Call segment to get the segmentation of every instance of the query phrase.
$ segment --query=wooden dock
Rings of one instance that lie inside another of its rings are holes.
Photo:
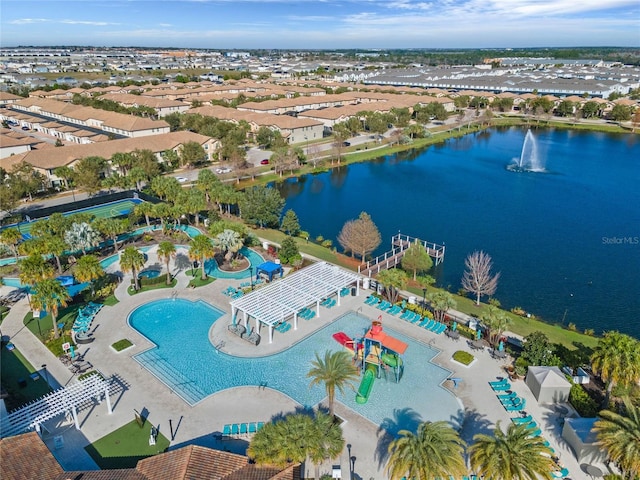
[[[392,237],[391,242],[392,246],[391,250],[363,264],[358,267],[358,272],[364,276],[371,277],[383,270],[392,268],[401,263],[401,260],[409,246],[417,241],[422,244],[429,256],[434,259],[434,265],[436,266],[443,262],[445,253],[445,246],[425,241],[406,235],[399,233]]]

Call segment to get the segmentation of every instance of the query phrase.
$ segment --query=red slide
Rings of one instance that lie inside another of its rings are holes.
[[[334,334],[333,333],[333,338],[339,343],[346,348],[353,350],[353,343],[354,345],[353,339],[343,332],[338,332]],[[362,348],[362,344],[358,344],[358,349]]]

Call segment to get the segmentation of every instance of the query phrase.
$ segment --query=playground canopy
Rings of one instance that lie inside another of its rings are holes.
[[[272,262],[268,261],[256,267],[256,279],[262,272],[267,276],[270,283],[273,279],[274,274],[279,273],[281,278],[283,274],[283,269],[281,264],[279,264]]]
[[[372,327],[364,337],[375,341],[380,342],[383,347],[399,354],[404,354],[408,346],[406,343],[398,339],[387,334],[381,329],[379,331],[375,331]]]
[[[293,318],[293,328],[297,329],[297,314],[303,308],[315,304],[319,316],[319,305],[322,300],[335,294],[339,305],[340,299],[340,290],[355,283],[359,288],[360,275],[324,262],[319,262],[302,269],[278,281],[262,287],[231,302],[233,323],[237,323],[237,316],[239,312],[243,313],[245,327],[248,327],[249,318],[254,318],[256,323],[256,331],[259,332],[260,324],[266,325],[269,329],[269,343],[272,343],[273,327],[289,318]]]

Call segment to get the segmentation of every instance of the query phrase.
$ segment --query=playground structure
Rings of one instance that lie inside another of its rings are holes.
[[[346,348],[353,352],[355,361],[363,374],[363,377],[356,395],[356,403],[363,404],[367,402],[372,391],[375,380],[384,377],[386,381],[392,380],[397,383],[401,380],[404,369],[403,355],[408,347],[406,343],[384,332],[381,321],[372,321],[371,327],[362,338],[353,339],[343,332],[339,332],[333,335],[334,339]]]

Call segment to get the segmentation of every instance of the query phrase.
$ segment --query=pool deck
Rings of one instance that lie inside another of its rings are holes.
[[[463,338],[458,341],[431,332],[363,303],[370,290],[360,290],[360,295],[340,297],[340,305],[329,309],[320,306],[320,316],[309,321],[299,320],[297,329],[281,334],[274,332],[273,343],[269,344],[267,332],[263,330],[263,343],[256,347],[226,331],[231,317],[229,298],[222,293],[229,285],[239,286],[240,280],[219,279],[204,287],[193,289],[187,287],[189,280],[183,272],[178,272],[178,285],[173,289],[159,289],[130,296],[125,292],[132,276],[125,274],[115,293],[121,303],[101,309],[91,326],[97,340],[92,343],[79,346],[86,359],[106,377],[113,379],[110,395],[113,413],[109,416],[105,402],[87,407],[79,411],[81,430],[75,430],[73,424],[61,418],[45,424],[51,432],[42,437],[65,470],[98,469],[83,447],[134,419],[134,410],[143,413],[171,442],[171,448],[194,444],[245,454],[247,439],[222,441],[215,435],[228,423],[267,421],[276,415],[293,411],[300,405],[275,390],[252,387],[235,388],[211,395],[192,408],[130,357],[151,347],[150,342],[127,324],[127,317],[134,308],[153,300],[172,298],[172,294],[185,299],[206,301],[227,312],[214,325],[209,334],[212,342],[226,352],[243,356],[262,356],[282,351],[348,311],[358,311],[375,320],[382,314],[383,325],[442,350],[432,361],[453,372],[452,377],[461,379],[456,388],[450,380],[443,382],[458,398],[464,407],[461,436],[469,443],[476,433],[489,433],[499,420],[505,429],[511,418],[487,383],[504,375],[505,360],[494,360],[487,350],[474,352]],[[336,413],[346,421],[343,426],[346,443],[351,445],[350,455],[355,456],[355,479],[384,479],[385,455],[376,453],[384,441],[379,438],[378,426],[337,402]],[[62,387],[74,381],[75,376],[23,327],[22,321],[29,308],[25,297],[16,303],[2,325],[2,331],[34,366],[46,364],[50,384]],[[533,416],[574,479],[584,475],[567,443],[561,437],[561,418],[548,406],[540,406],[522,380],[512,382],[513,390],[527,401],[527,412]],[[339,458],[322,464],[321,473],[331,473],[331,465],[342,465],[343,478],[349,478],[349,453],[346,448]],[[477,358],[469,368],[452,361],[451,356],[456,350],[467,350]],[[134,346],[118,354],[109,345],[123,338],[131,340]],[[54,435],[63,435],[64,447],[55,450]],[[157,260],[151,249],[147,268]],[[12,288],[1,286],[0,295],[6,295]],[[313,465],[304,468],[310,478],[313,474]],[[119,267],[116,262],[108,270],[117,271]]]

